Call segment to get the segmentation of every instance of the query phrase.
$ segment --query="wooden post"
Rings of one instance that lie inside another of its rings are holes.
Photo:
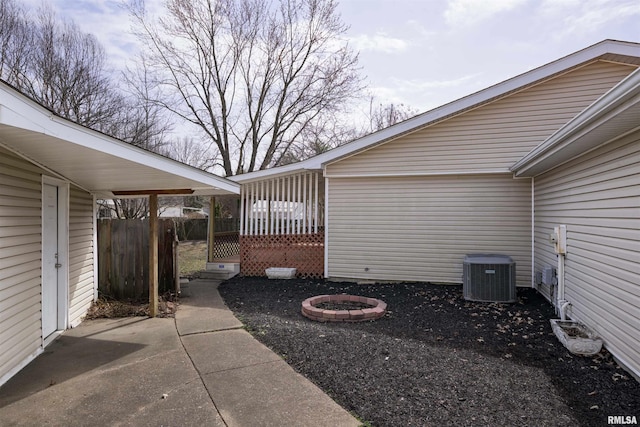
[[[213,262],[214,258],[215,236],[215,206],[216,201],[215,196],[211,196],[210,201],[210,208],[208,226],[208,262]]]
[[[173,255],[174,277],[174,284],[176,295],[180,295],[181,290],[180,285],[180,280],[179,257],[179,241],[178,236],[176,231],[174,235],[173,250]]]
[[[157,194],[151,194],[149,197],[149,317],[156,317],[158,312],[158,221],[157,217],[158,211],[158,203]]]

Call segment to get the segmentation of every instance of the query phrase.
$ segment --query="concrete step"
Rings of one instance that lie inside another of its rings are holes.
[[[237,274],[240,272],[240,264],[237,262],[227,262],[221,261],[223,262],[206,262],[206,271],[222,271],[231,272]]]
[[[197,276],[202,279],[223,280],[227,280],[237,275],[237,272],[222,270],[215,271],[201,271],[197,273]]]
[[[206,270],[198,273],[198,277],[205,279],[226,280],[237,275],[240,271],[240,267],[239,263],[235,262],[206,262]]]

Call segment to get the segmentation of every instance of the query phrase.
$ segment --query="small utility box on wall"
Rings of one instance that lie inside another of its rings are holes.
[[[554,228],[554,232],[550,234],[549,238],[550,242],[554,245],[554,250],[556,254],[566,255],[567,237],[566,225],[561,225]]]
[[[486,302],[501,302],[510,303],[517,301],[516,288],[516,268],[515,263],[511,257],[504,255],[482,254],[470,254],[465,257],[463,267],[463,295],[466,300]]]

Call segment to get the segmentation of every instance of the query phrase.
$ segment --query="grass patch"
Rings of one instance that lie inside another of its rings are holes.
[[[179,273],[181,277],[189,277],[199,271],[202,271],[206,269],[207,255],[207,245],[206,241],[183,241],[179,243],[178,255],[179,261]]]

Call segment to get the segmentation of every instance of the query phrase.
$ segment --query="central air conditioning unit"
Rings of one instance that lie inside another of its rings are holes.
[[[465,256],[463,267],[463,295],[466,300],[486,302],[501,302],[510,303],[517,301],[516,290],[516,267],[515,263],[511,257],[504,255],[482,254],[471,254]]]

